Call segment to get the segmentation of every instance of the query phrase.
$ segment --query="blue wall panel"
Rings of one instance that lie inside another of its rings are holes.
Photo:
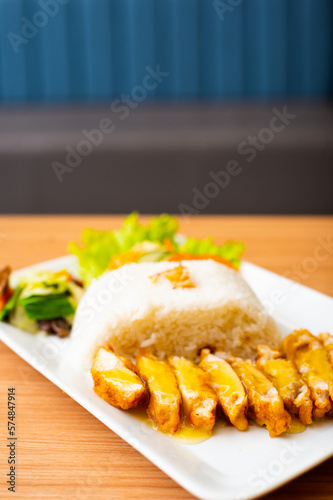
[[[23,39],[21,31],[22,27],[22,23],[21,18],[23,14],[23,9],[22,0],[0,0],[0,7],[0,89],[1,93],[0,97],[0,101],[15,101],[20,102],[26,99],[27,92],[26,81],[26,65],[25,63],[27,54],[24,48],[26,39]]]
[[[111,50],[112,46],[111,33],[111,5],[109,0],[88,0],[86,8],[87,8],[87,38],[90,42],[86,44],[87,49],[88,73],[88,94],[90,99],[99,98],[108,98],[113,91],[112,83],[112,61]]]
[[[271,93],[278,96],[283,96],[287,94],[287,37],[287,28],[288,24],[287,15],[287,5],[289,0],[270,0],[270,2],[263,2],[262,8],[263,14],[263,38],[266,42],[262,44],[264,70],[262,91],[265,96],[269,97]]]
[[[265,85],[266,77],[265,42],[266,44],[265,35],[266,31],[265,26],[265,4],[266,0],[253,0],[250,2],[245,2],[242,4],[244,7],[244,43],[243,47],[244,53],[244,72],[245,94],[248,96],[266,96]]]
[[[128,94],[136,83],[134,76],[134,26],[135,22],[134,15],[134,6],[135,0],[111,0],[111,7],[112,16],[111,20],[112,44],[110,55],[113,61],[113,70],[114,92],[117,96],[123,93]]]
[[[219,94],[228,97],[235,97],[242,96],[245,88],[244,71],[244,39],[243,28],[245,19],[244,14],[244,4],[236,5],[233,11],[227,14],[222,24],[221,42],[222,48],[221,60],[222,72],[222,83]]]
[[[184,0],[176,2],[175,36],[176,44],[176,49],[175,53],[176,59],[176,72],[175,76],[176,96],[181,97],[192,97],[198,95],[199,88],[198,67],[198,9],[197,0]]]
[[[147,99],[263,98],[298,96],[306,99],[331,96],[333,68],[332,0],[171,0],[0,0],[0,103],[17,103],[37,101],[50,102],[72,100],[85,100],[112,99],[132,92],[134,87],[142,84],[148,66],[154,69],[158,65],[170,74],[155,89],[148,92]],[[10,44],[9,33],[14,41]]]
[[[89,34],[90,21],[89,16],[89,0],[71,0],[66,6],[62,6],[67,10],[67,37],[68,67],[70,90],[70,95],[73,100],[78,99],[89,99],[90,95],[89,87],[90,75],[92,70],[91,63],[91,59],[88,54],[88,49],[91,42],[88,38]],[[100,56],[98,53],[94,55],[98,60]]]
[[[177,41],[177,33],[178,25],[177,18],[178,12],[177,8],[178,0],[155,0],[154,4],[155,14],[155,55],[156,63],[160,65],[161,70],[170,74],[162,84],[157,87],[156,94],[159,97],[179,97],[178,75],[179,69],[179,62]]]
[[[200,20],[198,36],[199,38],[199,47],[198,51],[199,61],[199,73],[200,95],[208,97],[216,97],[221,96],[223,67],[222,54],[222,23],[217,12],[213,6],[207,10],[207,0],[199,0],[198,15]]]
[[[309,95],[310,89],[310,34],[311,14],[311,0],[290,0],[289,9],[289,19],[290,21],[288,35],[289,35],[288,46],[288,76],[289,80],[288,89],[292,95],[300,95],[305,97]],[[318,25],[317,30],[321,29]]]
[[[133,81],[134,85],[141,85],[147,72],[146,67],[154,68],[155,62],[155,33],[154,10],[154,4],[153,0],[142,0],[139,2],[133,0],[133,31],[132,35],[133,43]],[[154,91],[149,91],[149,95],[154,95]]]
[[[29,101],[34,101],[39,99],[46,100],[45,83],[45,75],[43,65],[43,42],[42,31],[48,29],[51,22],[43,28],[39,28],[40,18],[39,13],[43,14],[37,0],[23,0],[23,15],[22,19],[23,33],[27,36],[31,36],[25,46],[22,47],[25,58],[26,84],[27,89],[26,94],[26,99]]]
[[[45,99],[49,101],[56,100],[64,100],[68,99],[70,95],[69,78],[69,66],[67,46],[67,19],[65,9],[60,6],[55,2],[52,6],[47,4],[47,0],[45,0],[45,13],[52,13],[49,17],[48,23],[45,28],[40,30],[39,37],[41,38],[40,42],[42,49],[41,77],[44,81],[44,93]]]
[[[310,66],[309,71],[309,95],[323,95],[329,92],[329,85],[332,68],[332,62],[333,58],[332,49],[332,31],[333,9],[333,4],[332,0],[326,0],[321,2],[311,4],[309,28],[309,41],[308,45]]]

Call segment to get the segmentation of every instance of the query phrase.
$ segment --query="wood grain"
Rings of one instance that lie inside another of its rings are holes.
[[[33,499],[121,500],[125,499],[189,499],[194,498],[60,390],[17,356],[0,342],[0,498]],[[317,252],[318,245],[322,247],[322,242],[333,237],[333,217],[313,217],[211,216],[206,217],[191,217],[187,220],[181,220],[181,233],[198,237],[214,235],[216,242],[221,243],[228,238],[243,239],[246,243],[245,259],[281,274],[297,275],[300,282],[333,297],[333,249]],[[117,216],[2,216],[0,220],[0,264],[9,263],[16,269],[30,264],[64,255],[69,241],[73,239],[78,240],[81,230],[87,226],[102,229],[114,229],[120,227],[123,218]],[[332,468],[333,463],[331,459],[305,475],[266,497],[267,500],[281,499],[286,500],[331,500],[333,496]],[[17,493],[8,492],[4,483],[7,470],[6,427],[6,394],[8,386],[15,386],[17,394],[18,456]]]

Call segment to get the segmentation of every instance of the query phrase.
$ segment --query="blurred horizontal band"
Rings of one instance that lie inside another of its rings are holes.
[[[181,214],[181,206],[186,205],[196,213],[327,214],[333,214],[333,144],[332,140],[333,120],[333,109],[331,105],[272,102],[268,105],[187,105],[179,106],[165,105],[143,106],[135,110],[123,121],[105,105],[97,107],[22,109],[0,110],[0,213],[126,213],[136,209],[144,213],[172,212]],[[284,111],[290,116],[290,124],[274,118]],[[255,157],[248,144],[256,140]],[[108,132],[101,134],[101,124],[109,126]],[[228,177],[230,162],[236,167]],[[56,176],[55,163],[61,179]]]

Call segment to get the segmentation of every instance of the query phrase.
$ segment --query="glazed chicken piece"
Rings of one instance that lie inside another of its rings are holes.
[[[319,338],[323,344],[327,352],[330,363],[333,368],[333,336],[327,333],[325,333],[319,335]]]
[[[201,368],[183,357],[174,356],[170,356],[168,360],[171,366],[173,367],[181,394],[185,416],[193,426],[206,432],[211,431],[215,423],[218,398],[212,387],[209,374],[205,373]]]
[[[330,397],[333,398],[333,369],[329,362],[327,352],[317,337],[313,336],[308,330],[299,330],[291,333],[284,339],[283,348],[287,358],[293,362],[304,379],[310,390],[312,399],[314,403],[313,418],[321,418],[330,410],[331,404]]]
[[[298,417],[303,424],[308,425],[312,423],[312,416],[313,404],[309,389],[291,361],[283,358],[282,353],[278,350],[273,349],[265,345],[258,345],[257,348],[259,356],[257,359],[257,366],[267,377],[271,381],[281,397],[287,410]]]
[[[221,408],[235,427],[241,431],[247,430],[248,426],[248,422],[246,416],[248,405],[248,399],[243,385],[237,374],[232,368],[229,363],[217,356],[212,354],[208,348],[201,351],[201,358],[199,366],[210,375],[212,386],[218,397],[218,401]]]
[[[157,423],[161,431],[167,434],[173,434],[177,431],[180,419],[181,396],[177,384],[176,378],[172,369],[166,362],[160,361],[148,351],[142,351],[137,357],[137,366],[141,377],[147,384],[149,390],[150,396],[149,404],[147,410],[148,416]]]
[[[249,400],[250,410],[259,426],[266,426],[269,432],[270,437],[275,437],[281,434],[287,430],[291,422],[291,417],[284,408],[283,401],[271,381],[260,371],[256,367],[251,360],[244,360],[240,358],[227,358],[231,365],[241,379],[247,390]]]
[[[94,390],[97,394],[111,405],[124,410],[134,408],[147,401],[147,391],[145,386],[140,378],[137,374],[135,365],[128,359],[121,356],[117,356],[111,347],[100,347],[94,357],[91,373],[94,381]]]

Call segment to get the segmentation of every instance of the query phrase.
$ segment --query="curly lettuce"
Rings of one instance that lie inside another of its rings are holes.
[[[112,257],[129,251],[138,243],[148,241],[162,244],[167,238],[174,244],[175,236],[178,230],[178,223],[175,217],[165,214],[152,218],[148,225],[141,224],[138,219],[138,214],[135,212],[127,216],[121,229],[116,231],[99,231],[87,228],[82,233],[82,246],[72,241],[69,246],[69,250],[72,254],[76,255],[79,261],[80,274],[83,280],[85,285],[89,285],[92,280],[102,274],[107,268]]]
[[[244,251],[245,246],[243,242],[230,240],[225,243],[221,246],[215,245],[211,237],[203,240],[192,238],[187,238],[186,240],[178,249],[180,253],[198,255],[217,255],[232,263],[235,268],[239,269],[241,257]]]
[[[87,228],[83,230],[81,246],[72,241],[69,246],[69,251],[78,257],[80,274],[87,287],[93,279],[101,275],[108,267],[112,258],[117,259],[133,249],[142,253],[139,262],[152,261],[158,261],[167,259],[173,254],[212,255],[220,256],[231,263],[238,270],[241,256],[244,250],[244,243],[235,241],[228,241],[222,246],[215,245],[211,238],[203,239],[188,238],[183,242],[176,238],[178,230],[178,223],[175,217],[165,214],[152,218],[148,225],[140,224],[137,213],[131,213],[125,220],[121,229],[116,231],[99,231]],[[170,242],[166,247],[165,241]],[[157,245],[152,251],[153,244]],[[147,248],[146,253],[142,248]]]

